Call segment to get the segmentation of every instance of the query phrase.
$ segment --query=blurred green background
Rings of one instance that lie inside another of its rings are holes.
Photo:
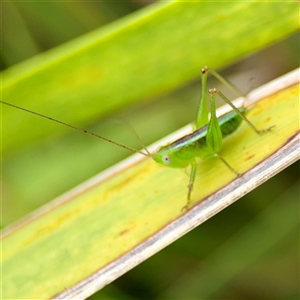
[[[299,299],[299,163],[296,163],[273,178],[225,210],[97,293],[90,299]],[[151,3],[146,1],[116,2],[2,2],[2,41],[1,68],[4,70],[18,63],[133,12]],[[200,90],[199,82],[192,82],[186,86],[145,104],[124,109],[115,118],[123,118],[131,123],[146,144],[150,143],[193,120]],[[299,32],[278,43],[224,69],[221,73],[246,92],[299,66]],[[110,138],[109,131],[118,128],[115,121],[108,118],[100,124]],[[77,182],[71,182],[70,188],[100,171],[95,168],[82,175]],[[75,133],[73,139],[79,143],[85,143],[86,139],[77,141],[82,138]],[[160,130],[152,131],[151,124],[162,124]],[[114,159],[118,161],[127,155],[121,151]],[[125,144],[129,134],[126,128],[120,133],[125,135]],[[22,216],[15,214],[10,222]],[[107,166],[114,163],[108,159]],[[80,151],[85,148],[81,144]],[[187,100],[182,103],[182,98]]]

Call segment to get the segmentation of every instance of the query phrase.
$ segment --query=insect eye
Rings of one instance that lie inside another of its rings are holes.
[[[163,155],[162,161],[163,159],[163,163],[167,165],[171,163],[171,157],[169,155],[165,155],[164,157]]]

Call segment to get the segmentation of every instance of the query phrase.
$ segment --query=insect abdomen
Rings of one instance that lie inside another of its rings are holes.
[[[221,130],[223,137],[224,137],[231,134],[232,133],[237,130],[243,120],[243,119],[241,116],[234,112],[232,112],[228,114],[228,120],[221,124],[220,125]],[[246,110],[241,108],[240,109],[241,113],[244,114],[246,113]]]

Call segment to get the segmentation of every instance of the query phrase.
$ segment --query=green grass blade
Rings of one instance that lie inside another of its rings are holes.
[[[2,90],[2,97],[7,101],[29,106],[34,110],[46,112],[50,115],[64,118],[66,122],[78,124],[83,122],[88,124],[120,107],[141,99],[152,97],[184,84],[194,78],[198,78],[202,65],[208,65],[213,68],[218,68],[257,50],[297,30],[299,26],[298,22],[297,3],[234,3],[230,7],[225,3],[219,3],[217,11],[214,3],[160,3],[139,12],[96,31],[11,68],[3,73]],[[54,129],[36,127],[34,131],[25,122],[23,131],[28,132],[25,136],[9,140],[4,145],[4,151],[26,144],[37,137],[49,135]],[[15,113],[10,111],[4,115],[9,130],[15,137],[16,128],[8,120],[14,119]],[[69,110],[67,115],[64,110]]]
[[[298,15],[298,3],[279,3],[235,2],[229,3],[201,2],[190,3],[174,2],[162,2],[146,8],[120,20],[13,67],[2,73],[2,99],[25,107],[81,127],[85,127],[106,116],[113,116],[121,108],[153,98],[185,84],[191,80],[199,77],[200,69],[205,65],[215,68],[220,68],[288,36],[299,28]],[[125,154],[112,146],[90,141],[90,138],[80,137],[78,133],[72,133],[66,137],[70,130],[4,106],[2,111],[3,137],[3,166],[4,210],[3,225],[7,225],[35,208],[121,159]],[[110,123],[104,123],[96,132],[126,144],[128,138],[123,137],[125,131],[115,127]],[[141,129],[149,118],[149,124],[142,139],[146,141],[155,140],[160,134],[154,135],[148,107],[136,129]],[[168,123],[166,119],[155,121],[164,132],[168,132]],[[178,108],[178,116],[170,118],[170,124],[180,117],[182,108]],[[142,115],[139,110],[129,121]],[[173,107],[168,106],[163,109],[171,111]],[[182,100],[186,101],[189,95],[185,95]],[[154,114],[160,114],[153,108]],[[192,114],[189,121],[193,121]]]
[[[299,157],[298,144],[294,137],[299,131],[298,115],[299,109],[299,79],[297,70],[293,75],[294,84],[283,78],[267,88],[268,96],[261,90],[256,93],[264,98],[250,111],[249,118],[260,128],[277,125],[273,131],[263,136],[257,136],[245,124],[225,141],[223,155],[234,165],[239,166],[238,172],[246,174],[237,180],[220,161],[199,162],[200,171],[196,179],[192,202],[196,204],[207,197],[206,201],[199,204],[192,210],[182,216],[181,209],[186,201],[187,190],[186,185],[188,178],[184,172],[163,167],[146,158],[135,157],[103,174],[51,203],[21,223],[5,232],[3,243],[4,298],[49,298],[61,292],[61,298],[84,297],[90,295],[95,291],[162,248],[225,207],[287,165]],[[18,289],[13,288],[18,281]],[[70,287],[80,282],[79,286]]]

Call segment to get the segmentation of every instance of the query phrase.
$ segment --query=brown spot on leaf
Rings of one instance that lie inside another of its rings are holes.
[[[253,154],[251,155],[249,155],[245,160],[247,161],[252,159],[255,155]]]

